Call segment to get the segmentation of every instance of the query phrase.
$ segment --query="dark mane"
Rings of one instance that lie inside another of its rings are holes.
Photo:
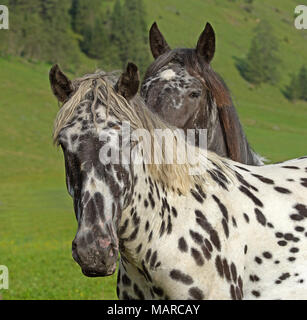
[[[172,50],[160,56],[151,64],[146,73],[144,79],[146,79],[157,73],[159,70],[171,62],[178,63],[185,67],[192,77],[193,76],[199,79],[208,90],[209,92],[216,101],[217,107],[232,106],[232,102],[229,90],[224,82],[220,76],[212,69],[210,65],[201,60],[196,53],[195,49],[180,49],[182,48]]]

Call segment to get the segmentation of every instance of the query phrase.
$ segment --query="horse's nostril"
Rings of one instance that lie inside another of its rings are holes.
[[[109,252],[109,256],[112,257],[113,257],[115,253],[114,254],[114,250],[112,246]]]

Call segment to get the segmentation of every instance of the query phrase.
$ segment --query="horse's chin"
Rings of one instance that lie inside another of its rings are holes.
[[[85,269],[81,269],[83,274],[88,277],[92,278],[97,277],[105,277],[113,275],[115,272],[116,268],[112,268],[112,269],[100,271],[97,271]]]

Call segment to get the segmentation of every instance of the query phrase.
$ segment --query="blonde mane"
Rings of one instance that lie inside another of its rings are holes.
[[[94,123],[97,128],[95,107],[98,101],[106,107],[106,116],[112,114],[121,122],[129,122],[131,129],[146,129],[150,134],[152,139],[154,139],[154,130],[158,129],[175,131],[175,128],[167,124],[147,108],[142,98],[138,94],[128,102],[125,98],[115,92],[114,87],[115,82],[114,75],[99,71],[93,74],[87,75],[74,81],[75,92],[71,98],[62,106],[56,117],[54,124],[53,139],[55,143],[58,141],[59,134],[62,129],[69,124],[75,113],[77,107],[82,103],[88,102],[90,104]],[[194,167],[190,164],[169,164],[169,159],[167,159],[167,154],[164,147],[155,145],[151,144],[150,154],[142,154],[150,160],[157,153],[162,154],[162,160],[161,164],[147,164],[149,171],[153,178],[161,183],[171,190],[178,190],[185,195],[188,190],[196,184],[202,185],[216,183],[207,170],[212,170],[213,175],[215,168],[220,167],[230,183],[232,181],[233,173],[231,169],[226,165],[223,159],[214,153],[191,146],[187,144],[183,136],[181,138],[176,136],[175,144],[176,148],[184,148],[188,154],[191,151],[196,152],[201,155],[203,160],[202,164],[205,169],[203,173],[198,175],[189,175],[190,171]],[[85,99],[85,95],[92,91],[92,101]]]

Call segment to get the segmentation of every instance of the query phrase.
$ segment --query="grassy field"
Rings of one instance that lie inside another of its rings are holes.
[[[71,244],[77,227],[72,208],[72,203],[65,186],[63,160],[62,153],[52,145],[52,132],[53,120],[57,112],[57,104],[49,89],[48,74],[50,66],[26,64],[15,59],[11,61],[0,60],[0,67],[2,80],[0,84],[1,96],[1,104],[0,113],[1,121],[0,174],[1,178],[0,191],[0,264],[6,264],[10,271],[10,290],[2,293],[4,299],[116,299],[115,290],[116,278],[112,277],[104,279],[90,279],[83,276],[77,264],[71,258]]]
[[[61,152],[53,146],[51,137],[53,121],[57,111],[57,104],[50,91],[48,79],[49,65],[29,63],[15,58],[0,60],[0,123],[0,265],[7,265],[10,271],[10,290],[0,292],[3,299],[115,299],[116,275],[102,279],[89,279],[83,276],[78,266],[71,258],[71,244],[77,227],[72,208],[72,204],[65,187],[63,158]],[[244,1],[210,0],[205,1],[197,0],[158,0],[152,1],[146,0],[149,27],[153,21],[157,21],[161,30],[172,47],[194,46],[207,20],[214,26],[217,36],[217,50],[213,66],[223,77],[231,90],[243,124],[250,142],[254,149],[264,156],[275,162],[307,154],[307,103],[299,102],[292,104],[285,99],[280,91],[289,81],[291,72],[297,72],[299,68],[307,59],[307,31],[297,31],[293,26],[293,14],[296,1],[289,0],[279,1],[275,0],[256,2],[252,14],[244,10]],[[252,31],[262,18],[269,19],[280,42],[280,56],[282,60],[282,81],[276,86],[265,85],[259,88],[253,88],[241,78],[235,67],[235,58],[243,57],[248,50],[252,35]]]

